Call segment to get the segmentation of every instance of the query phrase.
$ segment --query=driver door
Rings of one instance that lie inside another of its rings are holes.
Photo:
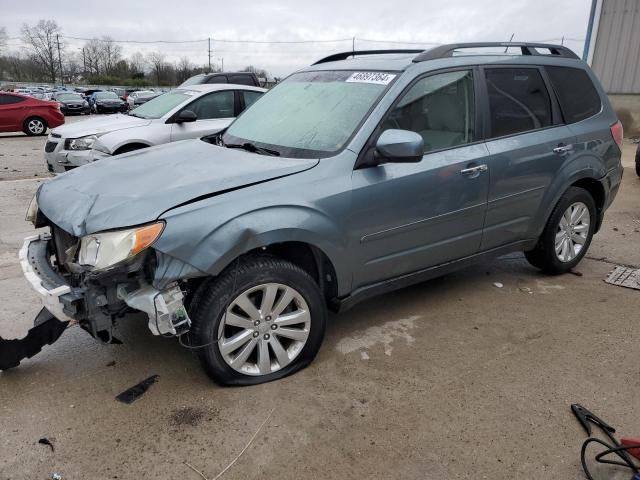
[[[414,131],[423,137],[425,148],[423,159],[417,163],[389,163],[353,170],[353,209],[351,221],[359,244],[353,288],[359,287],[417,271],[477,253],[480,247],[488,196],[489,179],[487,162],[488,150],[484,143],[478,142],[473,70],[458,70],[423,77],[413,84],[391,109],[377,130],[374,139],[383,131],[389,129],[401,129]]]
[[[235,117],[236,107],[237,103],[236,94],[233,90],[225,90],[207,94],[197,99],[183,108],[183,110],[191,110],[196,114],[197,120],[193,122],[183,123],[173,123],[171,126],[171,142],[175,141],[194,138],[198,138],[215,133],[225,128],[232,122]]]

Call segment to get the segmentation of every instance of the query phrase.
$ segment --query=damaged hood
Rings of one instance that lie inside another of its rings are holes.
[[[53,223],[77,237],[100,231],[127,227],[154,221],[163,213],[177,206],[228,191],[308,170],[318,164],[317,159],[292,159],[261,155],[240,150],[215,146],[200,140],[185,140],[133,152],[102,160],[74,169],[43,184],[38,193],[39,210]]]
[[[91,118],[81,122],[66,124],[52,130],[51,132],[62,136],[62,138],[77,138],[89,135],[99,135],[118,130],[135,127],[145,126],[151,123],[152,120],[135,117],[128,115],[117,114],[109,116],[101,116],[97,118]]]

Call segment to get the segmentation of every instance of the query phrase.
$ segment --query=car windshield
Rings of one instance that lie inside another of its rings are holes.
[[[193,76],[188,79],[181,84],[180,87],[184,86],[188,86],[196,84],[199,84],[200,82],[204,76],[204,74],[200,74]]]
[[[298,158],[317,158],[330,156],[343,148],[394,78],[396,74],[380,72],[320,71],[316,72],[303,72],[292,75],[259,99],[238,118],[223,135],[222,140],[225,144],[241,145],[248,143],[273,150],[283,156]]]
[[[63,102],[80,101],[84,100],[82,98],[79,94],[64,93],[66,94],[60,94],[56,95],[56,99]]]
[[[130,114],[137,117],[151,119],[157,119],[162,117],[177,106],[186,101],[194,97],[195,92],[184,90],[181,91],[175,90],[170,92],[160,95],[150,100],[131,111]]]
[[[96,99],[100,100],[109,99],[119,99],[119,97],[113,92],[96,92],[95,95]]]

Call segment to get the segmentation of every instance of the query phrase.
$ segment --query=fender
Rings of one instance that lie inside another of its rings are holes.
[[[159,251],[190,265],[196,269],[212,276],[218,275],[238,257],[250,251],[278,243],[293,241],[306,243],[317,248],[325,254],[332,264],[336,272],[339,296],[349,292],[351,284],[350,264],[347,253],[347,237],[343,230],[326,214],[318,209],[303,205],[279,205],[255,209],[216,225],[213,229],[203,224],[190,227],[188,235],[184,235],[188,214],[166,218],[167,224],[165,231],[154,248]],[[188,237],[189,245],[184,244]]]
[[[532,231],[530,231],[530,238],[538,238],[542,233],[546,225],[548,219],[560,198],[570,186],[580,180],[585,179],[597,180],[601,182],[607,173],[602,163],[596,156],[589,152],[581,152],[560,168],[557,175],[546,190],[541,206],[532,224]],[[605,194],[608,190],[605,186]]]

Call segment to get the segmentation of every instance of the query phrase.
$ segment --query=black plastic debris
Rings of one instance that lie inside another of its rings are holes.
[[[128,404],[132,403],[139,398],[148,390],[150,386],[156,382],[159,377],[158,375],[153,375],[134,386],[128,389],[117,396],[116,395],[116,399],[121,402]]]
[[[44,445],[49,446],[52,452],[56,451],[55,450],[53,443],[48,439],[45,437],[38,440],[38,443]]]
[[[0,337],[0,370],[7,370],[18,366],[23,359],[32,357],[41,351],[44,346],[52,344],[58,340],[67,327],[69,322],[63,322],[54,317],[49,311],[43,308],[39,313],[34,321],[34,326],[23,339],[19,339],[5,340]]]

